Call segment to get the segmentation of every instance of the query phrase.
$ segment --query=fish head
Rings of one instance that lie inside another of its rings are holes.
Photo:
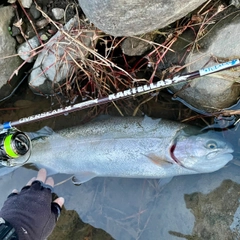
[[[209,131],[209,132],[197,134],[198,135],[191,135],[181,132],[171,145],[170,150],[170,154],[174,162],[187,169],[195,171],[199,173],[212,172],[218,170],[224,166],[233,159],[233,149],[231,145],[225,141],[223,137],[213,131]]]

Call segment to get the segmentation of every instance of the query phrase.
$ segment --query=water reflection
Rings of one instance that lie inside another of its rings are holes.
[[[73,210],[78,213],[83,222],[88,223],[97,228],[102,228],[115,239],[123,240],[140,239],[167,239],[171,240],[184,239],[239,239],[239,226],[240,212],[239,208],[240,186],[240,180],[239,167],[231,163],[226,167],[214,173],[175,177],[161,192],[158,185],[158,180],[111,178],[97,178],[90,181],[79,186],[75,186],[69,181],[55,187],[57,195],[66,197],[65,206],[67,210]],[[0,189],[1,193],[0,204],[2,205],[5,198],[11,191],[14,187],[20,189],[36,172],[32,170],[24,168],[19,168],[14,172],[7,175],[0,179]],[[79,231],[78,240],[83,227],[81,224],[76,224],[68,219],[62,222],[61,229],[67,229],[73,227],[75,232]],[[111,239],[110,235],[102,234],[94,236],[90,234],[88,239]],[[59,174],[54,176],[55,182],[60,182],[69,176]],[[69,238],[64,237],[59,239],[76,239],[69,235]],[[72,215],[67,211],[61,215],[69,214],[72,220]]]

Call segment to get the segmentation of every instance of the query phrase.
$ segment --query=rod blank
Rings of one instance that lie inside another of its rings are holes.
[[[0,130],[8,129],[22,124],[30,123],[57,116],[88,108],[95,106],[104,104],[121,99],[138,96],[147,93],[162,89],[178,83],[184,82],[190,80],[217,72],[240,66],[239,58],[231,61],[222,63],[211,67],[209,67],[192,72],[177,76],[170,79],[160,80],[154,83],[144,85],[136,87],[123,91],[108,95],[108,96],[91,100],[86,101],[63,108],[61,108],[51,111],[45,112],[40,114],[34,115],[28,117],[22,118],[16,121],[8,122],[0,124]]]

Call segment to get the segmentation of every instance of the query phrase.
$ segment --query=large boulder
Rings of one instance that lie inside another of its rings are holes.
[[[173,92],[177,92],[178,96],[194,107],[201,110],[212,112],[229,107],[236,102],[239,97],[240,91],[240,85],[239,68],[236,68],[201,77],[193,80],[188,88],[181,90],[185,83],[176,85],[170,88]],[[196,51],[188,56],[185,63],[188,65],[188,73],[206,67],[210,67],[222,62],[226,62],[240,57],[240,44],[239,40],[240,36],[240,17],[234,16],[233,15],[228,18],[220,22],[222,24],[216,24],[208,34],[198,43],[200,48]]]
[[[8,81],[11,76],[15,70],[17,70],[19,66],[22,62],[20,58],[16,55],[16,42],[14,38],[10,35],[9,29],[8,29],[12,18],[14,15],[14,9],[10,6],[6,6],[8,7],[0,7],[0,17],[1,15],[0,22],[0,67],[1,65],[0,72],[0,100],[3,99],[9,95],[15,87],[19,80],[19,76],[14,76],[11,80],[9,85]]]
[[[94,25],[106,33],[115,36],[131,36],[146,33],[164,27],[185,16],[192,11],[206,1],[204,0],[181,0],[183,1],[172,0],[168,1],[164,0],[152,0],[148,1],[144,0],[90,0],[79,0],[80,6],[87,17]]]

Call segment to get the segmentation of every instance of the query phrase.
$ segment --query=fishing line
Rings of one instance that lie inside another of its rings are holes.
[[[6,122],[0,125],[0,130],[6,131],[6,130],[19,125],[27,123],[31,123],[37,121],[50,118],[80,110],[104,104],[115,101],[121,99],[125,99],[131,97],[135,97],[171,86],[171,85],[187,81],[203,76],[207,75],[232,68],[239,67],[240,65],[240,59],[236,59],[226,62],[210,67],[205,68],[192,72],[176,76],[172,78],[157,81],[153,83],[147,84],[141,86],[135,87],[109,95],[105,97],[93,99],[69,106],[46,112],[19,119],[15,121],[10,122]]]

